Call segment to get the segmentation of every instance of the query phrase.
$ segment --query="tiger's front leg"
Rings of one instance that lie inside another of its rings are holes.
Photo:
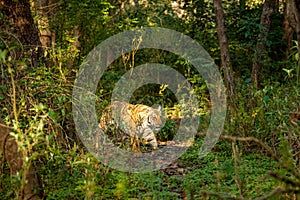
[[[148,128],[145,128],[142,133],[141,136],[141,138],[148,142],[149,142],[153,149],[157,149],[158,147],[157,139],[156,138],[154,133],[152,129]]]

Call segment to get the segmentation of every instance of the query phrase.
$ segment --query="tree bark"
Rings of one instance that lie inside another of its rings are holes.
[[[53,46],[55,43],[56,42],[52,40],[56,37],[53,36],[54,33],[50,31],[50,23],[51,19],[55,12],[55,0],[35,0],[34,3],[34,9],[36,10],[37,16],[38,27],[40,34],[40,40],[43,47],[44,48]]]
[[[291,52],[293,36],[296,29],[297,24],[296,17],[296,9],[294,0],[287,0],[285,6],[284,16],[283,29],[284,34],[283,36],[283,40],[287,43],[285,51],[286,54],[284,60],[288,60],[287,59]]]
[[[297,39],[298,47],[298,64],[297,81],[299,85],[300,81],[300,0],[294,0],[295,9],[297,25],[296,28]]]
[[[39,34],[38,30],[34,23],[31,13],[29,0],[20,0],[16,1],[12,0],[0,0],[0,6],[1,4],[0,10],[8,17],[7,24],[11,20],[13,21],[13,25],[15,29],[16,34],[19,38],[19,39],[23,46],[24,52],[23,57],[31,58],[31,66],[36,67],[38,66],[39,62],[44,61],[44,52],[40,41]]]
[[[0,118],[0,153],[3,153],[4,158],[8,163],[10,167],[11,173],[13,175],[15,175],[22,170],[24,170],[22,174],[23,178],[26,177],[26,183],[21,191],[19,191],[19,198],[17,199],[27,200],[31,199],[32,200],[41,199],[42,194],[40,193],[41,189],[37,175],[35,169],[33,165],[30,165],[28,169],[24,169],[24,167],[23,167],[25,159],[23,159],[23,155],[21,151],[18,151],[18,146],[15,140],[15,138],[10,135],[10,128],[4,125],[2,120]]]
[[[229,50],[228,41],[226,33],[226,29],[224,17],[224,12],[222,6],[222,0],[215,0],[213,1],[214,7],[214,11],[216,15],[217,29],[217,33],[219,41],[221,54],[221,68],[224,74],[226,89],[227,87],[227,94],[231,100],[230,102],[232,108],[233,106],[233,100],[235,96],[236,92],[235,87],[235,83],[230,56]]]
[[[257,87],[255,88],[261,88],[262,71],[265,61],[266,63],[267,55],[267,51],[266,41],[267,41],[271,25],[271,18],[275,10],[276,2],[276,0],[266,0],[264,4],[263,9],[261,16],[260,23],[261,24],[263,28],[260,33],[258,37],[254,59],[252,67],[252,72],[251,77],[253,86]]]

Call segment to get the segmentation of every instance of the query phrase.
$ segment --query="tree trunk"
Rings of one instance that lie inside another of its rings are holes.
[[[297,82],[299,85],[300,81],[300,0],[294,0],[295,9],[297,25],[296,28],[297,39],[298,47],[298,67],[297,78]]]
[[[40,61],[44,61],[44,52],[40,41],[39,34],[38,30],[35,25],[31,13],[29,0],[20,0],[16,1],[12,0],[0,0],[1,10],[4,14],[8,16],[8,20],[6,22],[10,22],[9,20],[12,19],[14,28],[17,35],[20,41],[23,46],[24,54],[22,57],[27,57],[31,58],[31,66],[37,67]]]
[[[40,39],[41,43],[44,48],[53,46],[55,43],[55,41],[52,41],[54,37],[53,34],[50,29],[50,22],[51,18],[55,12],[55,1],[53,0],[35,0],[34,3],[34,7],[36,11],[37,15],[38,28],[40,33]]]
[[[25,159],[23,159],[23,155],[22,152],[18,151],[18,146],[15,140],[15,138],[10,135],[10,130],[11,129],[4,125],[2,120],[0,118],[0,153],[3,153],[4,158],[8,163],[10,167],[12,175],[16,175],[18,171],[19,172],[23,171],[22,174],[23,178],[26,178],[26,182],[23,188],[19,192],[19,199],[29,200],[30,199],[32,200],[37,199],[41,199],[41,188],[33,165],[30,165],[28,169],[26,169],[23,167]]]
[[[214,5],[214,11],[216,15],[217,29],[217,33],[219,41],[221,54],[221,68],[224,74],[226,89],[227,87],[227,93],[230,99],[231,99],[230,103],[231,105],[229,106],[233,107],[233,100],[235,96],[236,91],[235,90],[235,83],[230,56],[229,51],[228,42],[226,34],[226,30],[224,16],[224,12],[222,6],[222,0],[215,0],[213,1]]]
[[[253,86],[257,88],[261,88],[262,71],[265,61],[266,63],[267,55],[267,51],[266,41],[267,41],[271,25],[271,18],[275,10],[276,2],[276,0],[266,0],[264,4],[263,9],[261,16],[260,23],[261,24],[263,28],[260,32],[257,42],[256,47],[256,52],[255,52],[253,64],[252,69],[252,73],[251,77]]]
[[[284,17],[283,28],[284,36],[283,34],[283,39],[286,43],[285,56],[284,60],[286,61],[288,57],[291,53],[293,36],[296,29],[297,24],[296,17],[296,9],[294,0],[287,0],[285,6]]]

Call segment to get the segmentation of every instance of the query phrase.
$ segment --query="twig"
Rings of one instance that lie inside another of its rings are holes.
[[[280,187],[275,188],[274,190],[267,194],[261,197],[254,199],[257,200],[264,200],[268,199],[276,194],[283,193],[283,192],[287,192],[287,190],[286,190],[279,186]]]
[[[299,183],[295,182],[296,181],[290,179],[286,177],[281,176],[278,174],[272,171],[271,172],[270,170],[269,175],[285,183],[286,184],[288,184],[294,187],[300,186],[299,185]]]
[[[235,181],[239,190],[240,196],[242,199],[243,197],[243,185],[241,180],[239,176],[239,164],[238,166],[239,159],[239,155],[238,148],[235,144],[235,142],[232,142],[232,148],[234,160],[235,176]]]
[[[11,129],[11,127],[7,126],[6,125],[1,123],[2,121],[0,123],[0,127],[7,128],[7,129]]]
[[[202,190],[202,194],[210,196],[217,197],[219,199],[227,199],[240,200],[244,200],[244,198],[234,197],[236,196],[223,195],[218,193],[210,192],[204,190],[203,192]]]
[[[268,145],[265,144],[260,140],[256,138],[252,137],[237,137],[226,135],[220,136],[221,140],[222,139],[233,141],[248,142],[254,142],[258,144],[264,148],[270,155],[274,160],[278,162],[281,166],[282,167],[285,169],[298,179],[300,179],[300,175],[295,169],[291,169],[287,164],[279,159]]]
[[[13,106],[13,110],[15,121],[15,125],[16,129],[19,134],[21,133],[21,130],[19,129],[18,122],[17,105],[15,104],[17,104],[16,99],[16,88],[14,79],[12,70],[10,66],[8,66],[8,71],[10,74],[11,81],[12,87],[12,92],[13,92],[12,96]]]

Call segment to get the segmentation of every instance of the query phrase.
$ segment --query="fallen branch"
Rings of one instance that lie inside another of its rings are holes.
[[[256,200],[264,200],[268,199],[273,196],[277,194],[287,192],[287,190],[286,190],[279,186],[280,187],[275,188],[274,190],[269,193],[265,195],[255,199]]]
[[[221,139],[227,140],[235,142],[237,141],[244,142],[254,142],[258,144],[265,149],[270,156],[276,161],[285,169],[298,179],[300,180],[300,175],[296,169],[293,169],[291,168],[277,156],[269,146],[265,144],[260,140],[256,138],[252,137],[240,137],[225,135],[221,135],[220,138]],[[299,184],[298,185],[299,187]]]

